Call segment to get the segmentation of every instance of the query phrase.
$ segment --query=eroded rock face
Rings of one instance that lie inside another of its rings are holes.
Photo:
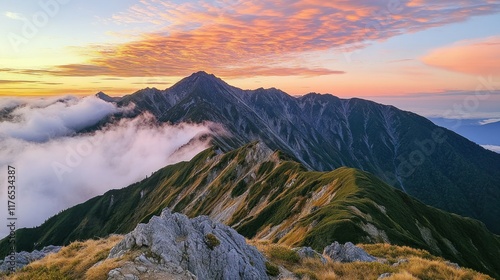
[[[299,247],[297,248],[293,248],[294,251],[297,252],[298,256],[302,259],[310,258],[315,259],[319,259],[323,264],[327,263],[327,259],[323,256],[310,247]]]
[[[155,216],[146,224],[140,224],[111,250],[109,257],[113,258],[121,255],[132,248],[145,248],[158,258],[161,265],[168,267],[178,267],[191,273],[201,280],[206,279],[268,279],[266,272],[265,259],[255,247],[248,245],[243,237],[230,227],[211,221],[207,216],[202,216],[191,219],[182,214],[176,213],[172,214],[170,210],[165,209],[159,217]]]
[[[35,250],[32,252],[28,252],[24,251],[16,253],[16,261],[10,260],[9,255],[2,261],[0,261],[0,272],[6,272],[10,266],[11,267],[14,262],[15,264],[16,270],[22,268],[30,263],[43,258],[47,255],[51,253],[56,253],[63,247],[59,246],[54,246],[50,245],[50,246],[45,247],[39,251],[40,250]]]
[[[339,262],[354,262],[358,261],[365,262],[373,262],[378,260],[369,254],[361,248],[356,246],[350,242],[348,242],[343,245],[338,243],[339,242],[335,242],[330,245],[324,248],[323,254],[329,257],[331,260]]]
[[[146,257],[143,253],[132,261],[128,261],[120,267],[109,271],[108,276],[108,280],[160,280],[164,279],[175,280],[196,280],[197,278],[190,272],[181,268],[181,267],[172,265],[160,264],[157,259]]]

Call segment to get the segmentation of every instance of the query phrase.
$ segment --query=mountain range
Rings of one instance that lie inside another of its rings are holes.
[[[385,183],[373,175],[357,169],[344,167],[328,172],[308,171],[306,167],[292,160],[280,151],[273,151],[260,141],[224,154],[217,146],[198,154],[193,160],[165,167],[142,181],[119,190],[113,190],[64,211],[35,228],[18,230],[18,249],[28,251],[51,244],[66,245],[73,241],[107,236],[112,233],[126,234],[138,224],[147,222],[153,215],[159,215],[165,207],[192,217],[206,215],[217,221],[231,226],[247,238],[267,240],[292,246],[310,246],[319,251],[334,241],[362,243],[389,243],[423,249],[470,268],[498,277],[500,252],[500,237],[490,233],[482,223],[427,206]]]
[[[500,234],[500,156],[451,131],[433,124],[430,120],[413,113],[361,99],[341,99],[332,95],[311,93],[300,97],[293,97],[277,89],[243,90],[229,85],[220,79],[204,72],[197,72],[165,90],[147,88],[121,98],[111,98],[102,93],[97,95],[105,101],[114,102],[120,106],[135,105],[135,114],[150,112],[163,122],[198,122],[209,121],[223,125],[227,133],[217,134],[215,140],[224,151],[235,149],[252,141],[263,141],[269,148],[287,153],[310,170],[327,171],[344,166],[360,169],[372,173],[384,181],[429,205],[448,211],[480,220],[493,232]]]
[[[126,118],[132,118],[142,114],[153,114],[159,122],[179,123],[186,122],[218,124],[211,135],[213,147],[202,152],[191,160],[164,167],[145,179],[124,188],[110,191],[61,212],[37,227],[17,230],[17,250],[31,251],[50,245],[67,245],[74,241],[127,233],[167,208],[194,217],[205,214],[215,221],[231,226],[248,239],[267,240],[289,246],[310,246],[318,251],[333,242],[386,243],[423,249],[431,253],[498,278],[500,253],[500,225],[500,155],[485,149],[463,137],[416,114],[361,99],[341,99],[332,95],[312,93],[296,98],[276,89],[243,90],[229,85],[213,75],[197,72],[165,90],[147,88],[123,97],[110,97],[100,91],[96,96],[117,106],[127,108],[102,120],[99,124],[80,132],[84,133]],[[0,241],[0,257],[7,255],[7,238]]]
[[[500,120],[496,119],[458,119],[436,118],[430,118],[434,123],[440,126],[445,127],[481,145],[485,145],[500,146]]]

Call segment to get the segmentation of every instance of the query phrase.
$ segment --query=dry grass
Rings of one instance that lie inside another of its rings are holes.
[[[329,261],[324,265],[319,259],[299,259],[297,255],[289,246],[263,241],[249,240],[248,242],[253,245],[269,259],[269,267],[276,265],[282,266],[304,280],[364,279],[377,279],[382,273],[391,273],[387,280],[443,279],[458,280],[489,280],[493,278],[466,268],[456,268],[448,265],[445,260],[434,256],[423,250],[419,250],[407,247],[402,247],[384,244],[358,245],[377,257],[388,259],[387,263],[373,262],[338,263]],[[107,279],[107,273],[114,268],[122,266],[126,261],[134,257],[132,253],[121,258],[108,260],[106,258],[111,248],[121,240],[122,236],[112,236],[106,239],[92,240],[81,242],[75,242],[64,248],[57,254],[52,254],[41,260],[34,262],[20,271],[6,279],[30,280],[34,279],[47,280],[88,279],[92,280]],[[399,259],[406,259],[407,261],[395,267],[391,265]]]
[[[21,270],[10,276],[6,279],[19,280],[29,280],[34,279],[45,280],[86,279],[94,280],[103,279],[107,279],[107,273],[112,269],[119,266],[124,261],[120,258],[109,260],[106,259],[112,247],[116,245],[124,237],[116,235],[113,235],[106,239],[90,240],[83,242],[75,242],[61,249],[58,253],[49,255],[42,259],[32,263]],[[101,262],[98,266],[94,264]]]
[[[444,259],[436,257],[425,251],[402,246],[396,246],[385,244],[380,244],[358,245],[373,255],[378,257],[388,259],[387,263],[372,262],[338,263],[329,261],[325,265],[319,259],[307,259],[291,262],[287,258],[289,252],[292,248],[282,245],[273,244],[268,241],[260,241],[250,240],[249,243],[253,245],[267,257],[270,262],[284,267],[300,278],[306,280],[363,279],[377,279],[382,273],[391,273],[392,275],[386,279],[390,280],[441,279],[479,280],[494,279],[486,275],[464,268],[457,269],[446,264]],[[409,261],[401,264],[393,268],[392,264],[400,259],[406,259]]]
[[[358,245],[370,254],[376,257],[383,258],[387,259],[390,262],[395,262],[399,259],[405,258],[406,259],[412,257],[418,257],[423,259],[436,260],[442,260],[444,259],[435,256],[424,250],[411,248],[406,246],[397,246],[384,243],[380,244],[360,244]]]
[[[449,280],[458,279],[469,279],[473,280],[488,279],[493,279],[493,278],[477,272],[470,269],[464,268],[457,269],[448,265],[442,261],[431,260],[414,257],[412,258],[408,258],[409,262],[401,265],[402,270],[403,269],[412,275],[420,279],[451,279]]]

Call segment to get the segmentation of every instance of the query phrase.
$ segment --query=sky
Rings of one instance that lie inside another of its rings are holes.
[[[3,0],[0,4],[0,35],[3,39],[0,45],[0,96],[39,96],[65,94],[88,95],[103,91],[110,95],[119,96],[147,87],[167,88],[182,78],[200,70],[212,73],[233,85],[245,89],[276,87],[290,94],[299,95],[310,92],[329,93],[342,97],[361,97],[430,115],[465,104],[477,114],[500,116],[500,1],[456,0],[383,0],[379,1],[343,0],[330,1],[310,0],[259,0],[253,1],[231,0],[194,0],[190,1],[130,0],[87,1],[65,0]]]

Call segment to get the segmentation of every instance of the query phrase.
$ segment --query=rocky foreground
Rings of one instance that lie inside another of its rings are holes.
[[[256,280],[269,279],[352,279],[360,276],[377,279],[414,279],[408,271],[412,272],[417,276],[434,278],[444,276],[472,277],[476,279],[492,279],[487,276],[444,262],[422,250],[396,247],[386,248],[384,252],[390,252],[390,259],[371,255],[363,249],[349,242],[342,244],[335,242],[325,248],[321,254],[309,247],[291,248],[265,241],[251,241],[258,247],[248,244],[244,237],[228,226],[214,222],[204,215],[191,219],[181,213],[172,213],[169,209],[165,209],[160,216],[153,216],[147,224],[140,224],[131,232],[123,237],[119,236],[109,237],[114,241],[108,242],[104,239],[95,241],[77,242],[65,247],[50,247],[45,250],[29,253],[23,252],[18,256],[23,256],[23,265],[36,259],[43,258],[10,275],[4,275],[6,279],[106,279],[110,280],[169,279],[183,280],[242,279]],[[437,276],[428,271],[417,271],[412,268],[417,265],[432,268],[432,273],[442,273]],[[394,258],[394,251],[399,251],[399,255],[406,255],[408,259]],[[372,248],[373,253],[381,250]]]
[[[196,278],[201,280],[206,279],[246,279],[251,280],[266,279],[266,259],[255,247],[248,245],[243,237],[231,228],[225,225],[211,221],[208,217],[202,216],[192,219],[182,214],[177,213],[173,214],[166,208],[159,217],[155,216],[146,224],[139,224],[134,231],[126,235],[124,239],[110,251],[109,258],[119,257],[131,250],[145,248],[147,252],[141,255],[137,260],[145,264],[154,263],[158,264],[157,270],[162,272],[167,271],[172,274],[177,274],[180,279],[189,279]],[[144,273],[151,275],[151,271],[142,268],[142,264],[137,266],[136,273],[131,273],[131,264],[127,264],[129,273],[125,274],[118,268],[110,272],[109,279],[129,279],[131,274],[137,277]],[[153,257],[147,258],[148,253]]]

